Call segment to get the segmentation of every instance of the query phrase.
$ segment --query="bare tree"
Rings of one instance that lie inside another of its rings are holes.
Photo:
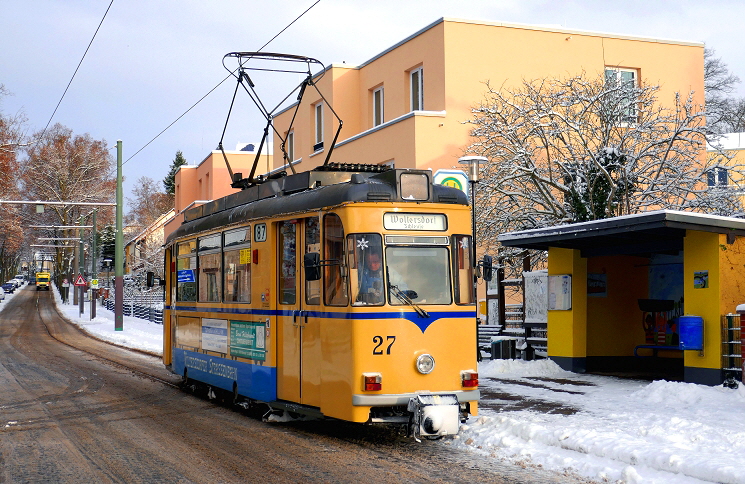
[[[105,140],[94,140],[88,134],[75,136],[69,128],[56,124],[40,138],[41,133],[36,135],[37,141],[28,148],[28,157],[24,164],[22,174],[22,187],[24,195],[29,199],[69,202],[110,202],[114,198],[116,182],[111,173],[112,158]],[[71,204],[47,206],[43,215],[35,217],[36,221],[43,220],[60,225],[73,225],[92,212],[92,208]],[[70,251],[57,250],[57,270],[62,273],[64,269],[69,270]],[[112,210],[108,208],[100,208],[98,221],[102,226],[112,219]],[[50,232],[49,235],[73,237],[79,235],[71,231],[65,232]]]
[[[467,153],[486,156],[490,161],[483,166],[477,196],[477,214],[480,240],[485,241],[485,250],[494,253],[498,251],[497,236],[505,232],[609,217],[657,209],[691,210],[742,215],[740,200],[733,190],[709,190],[707,184],[707,173],[716,163],[705,156],[706,133],[704,112],[692,102],[692,93],[685,97],[676,96],[672,107],[666,109],[657,101],[657,86],[638,86],[609,81],[603,77],[587,79],[584,74],[566,79],[545,79],[525,82],[517,89],[493,89],[489,84],[485,100],[473,110],[473,141]],[[744,167],[729,165],[730,180],[740,180]]]
[[[736,75],[731,73],[727,65],[721,58],[717,57],[714,50],[707,48],[704,52],[704,81],[706,101],[706,112],[708,128],[714,133],[736,132],[745,131],[745,98],[737,98],[732,96],[741,79]]]
[[[152,223],[159,217],[173,208],[174,200],[174,196],[165,193],[159,190],[157,182],[147,176],[143,176],[138,179],[135,187],[132,192],[133,198],[126,198],[131,208],[129,214],[131,221],[139,227],[144,228],[148,226]]]
[[[0,109],[0,193],[3,198],[12,200],[18,197],[18,175],[19,169],[18,152],[24,145],[24,139],[23,132],[25,124],[25,118],[22,113],[11,116],[5,115]],[[22,246],[23,232],[19,207],[15,205],[0,204],[0,274],[1,282],[14,274],[20,262],[20,253]],[[0,103],[4,96],[10,95],[4,86],[0,83]]]

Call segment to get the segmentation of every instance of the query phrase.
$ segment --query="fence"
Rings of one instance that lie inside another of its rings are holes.
[[[159,287],[144,291],[130,286],[125,286],[123,302],[123,315],[128,316],[135,317],[157,323],[162,325],[163,319],[163,288]],[[109,291],[109,297],[103,300],[104,307],[109,310],[114,311],[114,289]]]

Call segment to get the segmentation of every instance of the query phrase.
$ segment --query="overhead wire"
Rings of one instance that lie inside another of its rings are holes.
[[[214,87],[203,96],[154,137],[121,164],[125,164],[137,155],[158,138],[177,122],[182,118],[225,82],[227,80],[235,75],[235,72],[241,67],[238,67],[231,72]],[[266,47],[318,4],[322,0],[316,0],[314,3],[299,15],[281,30],[256,51],[258,52],[262,51]]]
[[[37,139],[37,142],[41,140],[46,132],[60,105],[71,85],[86,56],[104,21],[110,9],[113,4],[114,0],[111,1],[98,25],[86,49],[61,97],[41,134]]]

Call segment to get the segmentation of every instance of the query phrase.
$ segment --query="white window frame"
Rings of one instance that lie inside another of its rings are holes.
[[[373,90],[372,96],[373,126],[374,127],[381,125],[384,121],[384,90],[383,86]]]
[[[323,123],[324,119],[323,108],[323,103],[319,101],[314,107],[315,136],[315,141],[314,146],[318,145],[323,143]]]
[[[424,99],[423,88],[423,67],[418,67],[418,68],[411,70],[409,74],[410,84],[410,101],[411,111],[424,110],[423,97]]]
[[[286,149],[288,157],[288,162],[294,161],[295,155],[295,149],[294,130],[287,133],[286,145]]]
[[[710,168],[707,172],[707,184],[709,188],[725,188],[728,186],[729,176],[729,170],[725,167],[719,166]]]
[[[614,67],[605,66],[605,78],[606,84],[611,78],[611,74],[614,82],[623,87],[623,84],[630,82],[633,84],[632,89],[639,87],[639,73],[637,69]],[[622,119],[617,123],[620,126],[628,126],[636,123],[638,114],[637,111],[637,107],[633,99],[629,99],[629,104],[627,112],[622,115]],[[622,75],[625,73],[631,73],[633,78],[624,80]]]

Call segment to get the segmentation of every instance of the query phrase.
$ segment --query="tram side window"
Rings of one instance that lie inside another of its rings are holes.
[[[471,259],[471,237],[464,235],[453,235],[453,266],[455,293],[455,304],[471,304],[474,302],[473,293],[473,263]]]
[[[279,304],[296,304],[296,221],[292,220],[290,221],[284,221],[279,224],[279,265]]]
[[[197,284],[195,276],[197,267],[196,254],[196,240],[190,241],[178,244],[176,273],[177,277],[177,300],[191,302],[197,300]]]
[[[219,302],[221,291],[221,254],[220,249],[221,245],[220,234],[198,238],[198,260],[199,276],[198,285],[200,302]]]
[[[324,230],[323,259],[333,263],[323,266],[324,294],[324,300],[326,305],[337,306],[348,306],[348,288],[347,277],[343,276],[344,252],[344,232],[342,222],[338,215],[334,214],[327,214],[324,218]]]
[[[385,295],[382,247],[382,239],[380,234],[368,233],[352,234],[347,237],[347,247],[350,278],[354,300],[353,305],[382,305],[385,301]]]
[[[251,280],[251,250],[250,227],[246,227],[241,229],[225,232],[223,241],[224,251],[224,272],[223,276],[224,298],[224,302],[250,302]]]
[[[305,219],[305,253],[315,252],[320,254],[321,244],[319,217],[310,217]],[[307,304],[316,305],[321,304],[321,280],[305,281],[305,296]]]

